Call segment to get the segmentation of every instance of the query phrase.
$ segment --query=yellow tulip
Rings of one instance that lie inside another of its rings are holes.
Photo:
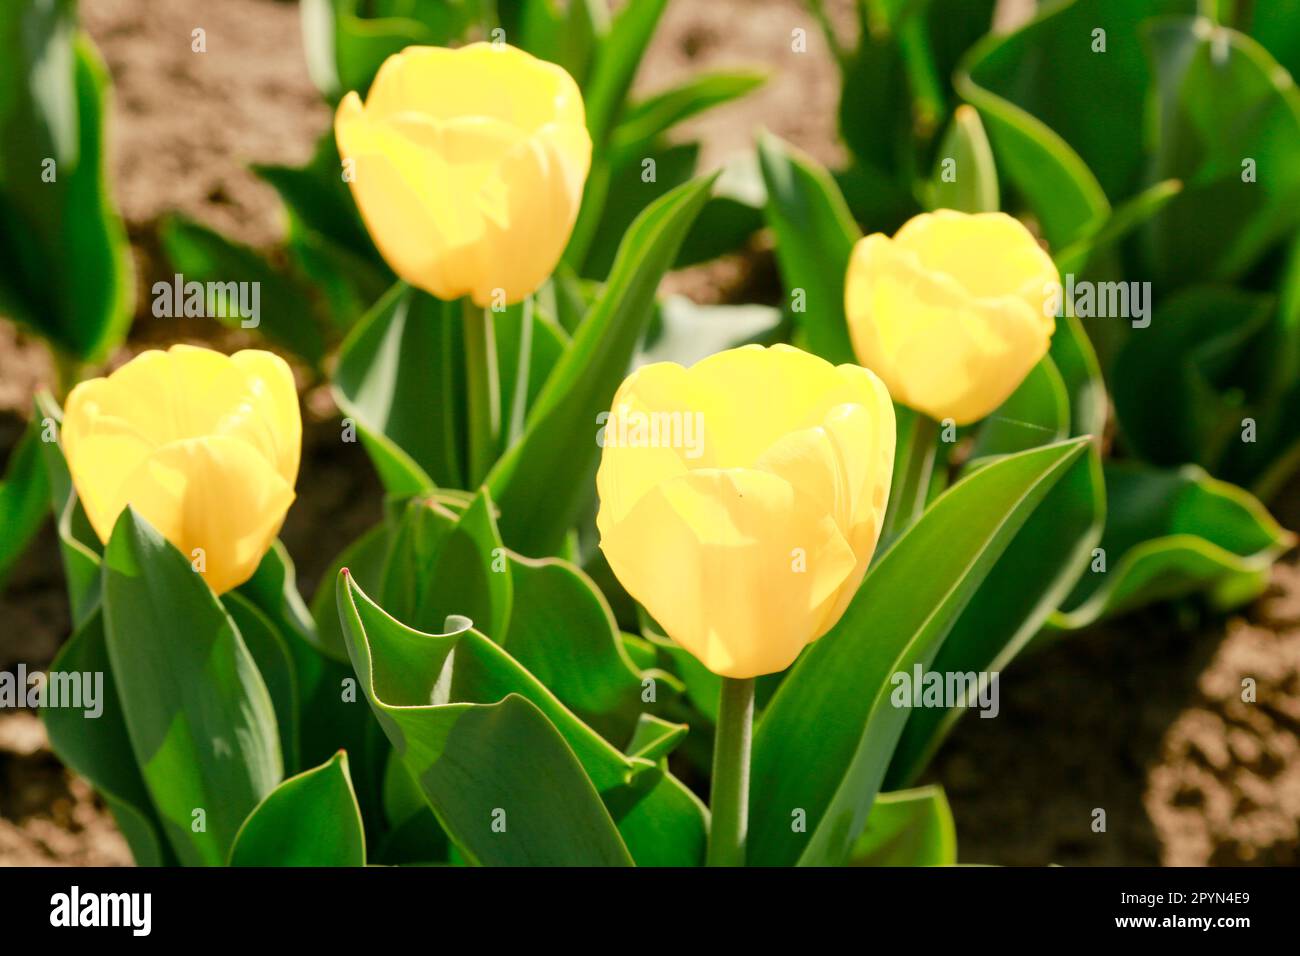
[[[301,446],[301,420],[292,372],[281,358],[265,351],[247,350],[228,356],[206,349],[177,344],[167,351],[145,351],[107,377],[81,382],[69,394],[62,429],[63,448],[79,499],[97,536],[106,543],[121,512],[130,505],[198,567],[218,595],[246,581],[276,537],[293,497]]]
[[[959,426],[984,418],[1012,393],[1047,350],[1056,324],[1051,304],[1059,300],[1060,280],[1054,263],[1020,222],[1002,213],[967,214],[942,210],[913,217],[891,238],[877,232],[860,240],[853,250],[846,278],[845,305],[854,348],[860,362],[883,378],[895,400],[940,421],[950,417]]]
[[[573,229],[590,165],[591,148],[580,89],[565,70],[505,44],[475,43],[461,48],[411,47],[388,58],[379,70],[364,105],[355,90],[342,99],[335,118],[336,139],[343,160],[351,161],[350,186],[372,237],[394,271],[405,280],[446,301],[469,295],[479,307],[518,302],[534,292],[553,271]]]
[[[716,674],[740,679],[780,671],[837,622],[865,573],[878,538],[888,496],[895,446],[894,412],[886,388],[874,374],[858,366],[832,364],[790,346],[749,346],[712,355],[687,369],[670,362],[643,366],[621,385],[603,430],[603,453],[597,477],[601,547],[616,576],[674,640]]]

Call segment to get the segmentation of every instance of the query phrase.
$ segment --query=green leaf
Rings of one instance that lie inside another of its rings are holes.
[[[1000,674],[1033,639],[1086,571],[1091,554],[1101,538],[1106,506],[1100,456],[1094,439],[1088,443],[1087,452],[1070,463],[1018,529],[962,611],[927,669],[946,675],[965,675],[976,683],[982,675]],[[963,706],[913,709],[894,752],[884,782],[885,789],[899,789],[917,779],[957,721],[968,709],[980,706],[976,699],[968,699]]]
[[[418,498],[409,502],[393,533],[383,572],[383,600],[395,617],[416,630],[436,633],[449,616],[458,615],[471,620],[478,631],[500,642],[506,635],[513,599],[512,576],[496,525],[493,505],[485,488],[460,515],[435,500]]]
[[[936,156],[936,168],[929,185],[928,205],[930,209],[952,209],[970,213],[998,211],[1000,207],[997,174],[991,147],[977,111],[964,104],[955,111],[952,122]]]
[[[341,751],[326,763],[287,779],[277,787],[254,809],[240,829],[230,854],[230,866],[255,866],[340,867],[365,865],[365,837],[360,811],[350,778],[347,754]]]
[[[1255,40],[1228,28],[1212,26],[1205,18],[1167,18],[1144,25],[1143,35],[1149,49],[1155,82],[1153,179],[1179,178],[1186,187],[1148,223],[1143,235],[1148,270],[1153,282],[1179,285],[1197,281],[1233,279],[1244,274],[1275,242],[1294,234],[1300,223],[1300,94],[1293,80]]]
[[[282,762],[274,708],[265,684],[233,621],[187,560],[129,507],[119,518],[104,554],[104,613],[107,648],[137,763],[163,824],[164,833],[181,861],[191,866],[224,864],[237,830],[249,812],[282,778]],[[176,623],[184,622],[184,640],[177,640]],[[204,827],[197,828],[200,810]]]
[[[90,525],[77,497],[62,450],[61,437],[55,443],[41,441],[40,449],[42,453],[50,491],[50,499],[60,541],[60,551],[74,627],[81,627],[99,604],[101,589],[101,561],[102,545]],[[52,423],[61,427],[62,411],[50,395],[41,392],[36,399],[36,416],[42,423],[42,430]]]
[[[659,136],[687,118],[748,94],[766,82],[766,74],[757,70],[699,73],[684,83],[650,96],[632,105],[625,113],[613,134],[610,149],[615,164],[630,159],[638,159]]]
[[[84,361],[101,361],[124,337],[133,312],[134,286],[132,264],[125,229],[109,198],[104,147],[109,75],[89,39],[76,33],[74,3],[69,0],[41,3],[9,3],[0,8],[0,174],[0,308],[54,342],[61,349]]]
[[[441,823],[470,861],[488,865],[630,865],[631,858],[596,790],[568,745],[536,704],[514,692],[493,703],[452,703],[441,677],[451,660],[450,680],[464,666],[459,655],[468,629],[432,636],[404,628],[367,601],[343,573],[339,585],[340,608],[357,672],[366,686],[366,694],[396,748],[423,789]]]
[[[1104,569],[1091,568],[1050,623],[1054,628],[1073,629],[1155,602],[1176,599],[1210,588],[1213,602],[1223,607],[1241,603],[1262,590],[1269,567],[1295,540],[1293,535],[1279,526],[1259,502],[1238,487],[1213,479],[1194,465],[1171,471],[1114,462],[1106,464],[1105,476],[1109,515],[1100,545],[1104,553]]]
[[[515,603],[503,644],[507,651],[570,708],[587,718],[633,709],[638,705],[642,679],[623,647],[614,617],[605,599],[588,577],[575,567],[556,558],[533,560],[512,555],[509,562]]]
[[[316,367],[326,353],[323,333],[308,290],[298,281],[273,269],[261,255],[180,214],[172,214],[159,226],[160,241],[174,269],[183,279],[183,300],[173,302],[174,315],[188,308],[189,284],[198,283],[204,285],[203,304],[204,314],[231,328],[253,328]],[[240,309],[254,310],[242,289],[257,289],[256,315],[248,315]],[[174,279],[161,282],[172,289],[172,299],[177,298]]]
[[[343,567],[349,569],[351,576],[370,589],[380,593],[384,582],[384,571],[390,544],[390,529],[383,522],[369,529],[345,548],[334,560],[324,574],[312,598],[311,611],[321,651],[333,659],[345,663],[349,662],[346,640],[341,629],[334,583]]]
[[[1096,354],[1079,320],[1071,314],[1058,318],[1049,352],[1064,385],[1069,402],[1070,435],[1074,436],[1089,435],[1101,437],[1104,433],[1109,412],[1107,394]]]
[[[221,597],[225,611],[229,614],[254,661],[270,696],[275,713],[284,766],[291,769],[299,768],[299,703],[294,664],[285,636],[262,610],[250,600],[237,592],[231,592]]]
[[[851,866],[951,866],[957,863],[956,828],[946,797],[941,787],[933,785],[909,790],[878,794],[865,828],[855,843],[850,855]]]
[[[1114,202],[1131,192],[1145,165],[1143,116],[1152,75],[1144,55],[1140,25],[1149,18],[1169,13],[1194,13],[1198,0],[1075,0],[1040,5],[1038,15],[1013,33],[990,35],[972,50],[957,78],[956,87],[983,111],[995,98],[1025,121],[1021,128],[1029,134],[1049,132],[1050,139],[1059,136],[1066,153],[1093,173],[1081,177],[1078,184],[1090,191],[1095,186]],[[998,123],[1012,121],[1011,114],[997,109]],[[972,86],[979,91],[980,100],[969,94]],[[996,147],[998,135],[990,128]],[[1058,170],[1044,170],[1046,176]]]
[[[335,399],[344,416],[355,421],[358,432],[389,494],[404,497],[425,492],[436,486],[462,487],[463,424],[459,408],[463,362],[459,316],[450,305],[399,282],[370,310],[342,345],[332,382]]]
[[[909,712],[890,703],[891,675],[930,663],[968,602],[1029,516],[1086,450],[1087,440],[1078,439],[1004,457],[983,467],[942,494],[870,570],[839,623],[806,651],[778,688],[755,730],[751,793],[763,795],[751,805],[749,859],[754,865],[833,864],[844,862],[862,828]],[[796,807],[806,812],[807,832],[794,832],[790,814]]]
[[[552,693],[497,645],[459,620],[445,636],[411,631],[383,612],[344,574],[339,577],[339,607],[354,664],[370,703],[406,764],[421,785],[445,831],[469,859],[484,863],[553,862],[626,863],[628,851],[639,865],[696,865],[703,857],[706,810],[676,779],[651,761],[624,756],[567,710]],[[490,826],[495,807],[507,810],[508,833],[492,833]]]
[[[1124,440],[1137,454],[1153,463],[1172,466],[1190,461],[1212,466],[1239,448],[1242,419],[1251,414],[1249,403],[1262,378],[1243,365],[1244,358],[1276,313],[1271,297],[1238,289],[1209,286],[1192,286],[1162,301],[1150,319],[1150,327],[1134,331],[1116,357],[1112,384],[1115,407]]]
[[[52,674],[82,674],[82,681],[102,674],[98,716],[90,719],[86,711],[69,708],[42,708],[40,714],[53,750],[62,762],[88,781],[109,806],[138,866],[175,865],[176,857],[162,835],[163,830],[135,758],[124,721],[124,711],[109,659],[101,613],[97,610],[74,631],[49,667]]]
[[[4,529],[0,542],[0,590],[2,590],[7,576],[41,527],[49,510],[51,490],[40,448],[42,425],[39,419],[32,419],[11,451],[0,487],[0,528]]]
[[[853,245],[862,236],[842,196],[827,172],[810,158],[801,155],[772,135],[764,133],[758,142],[759,157],[768,197],[766,209],[767,221],[776,234],[777,259],[786,292],[793,296],[803,291],[803,309],[795,309],[795,317],[808,349],[835,364],[855,361],[844,310],[844,281]]]
[[[1115,207],[1104,221],[1099,222],[1094,230],[1078,239],[1057,253],[1054,258],[1061,275],[1084,273],[1092,262],[1100,258],[1102,254],[1113,250],[1120,242],[1152,218],[1182,191],[1183,185],[1180,180],[1170,179],[1155,184]]]
[[[593,143],[598,151],[604,147],[624,109],[626,98],[641,61],[667,4],[667,0],[632,0],[614,19],[608,34],[597,49],[590,80],[584,90],[587,124]]]
[[[606,286],[544,386],[529,417],[522,439],[511,447],[492,469],[487,482],[501,510],[501,532],[506,544],[529,557],[555,554],[580,512],[599,451],[595,441],[598,414],[607,412],[650,318],[656,287],[674,258],[687,229],[707,199],[712,180],[707,177],[679,187],[649,206],[636,220],[624,238]]]
[[[1035,447],[1065,438],[1070,433],[1070,413],[1069,396],[1063,380],[1049,354],[1039,361],[1012,394],[986,418],[980,428],[970,454],[972,462],[988,456],[1007,454]]]
[[[652,760],[663,760],[678,746],[689,731],[689,725],[669,722],[651,714],[641,714],[626,752],[631,756]]]

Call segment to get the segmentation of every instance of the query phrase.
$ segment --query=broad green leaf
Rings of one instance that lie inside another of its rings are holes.
[[[282,761],[274,708],[265,684],[232,619],[190,563],[129,507],[119,518],[104,554],[104,617],[107,648],[134,754],[168,839],[180,860],[187,865],[219,865],[224,863],[242,820],[282,778]],[[183,622],[183,640],[178,639],[177,623]]]
[[[849,862],[855,866],[951,866],[957,863],[956,829],[950,808],[941,786],[933,785],[914,789],[878,794],[865,828],[854,844]]]
[[[1059,373],[1069,401],[1070,435],[1075,436],[1088,435],[1099,436],[1104,435],[1108,414],[1108,399],[1097,357],[1080,321],[1071,314],[1058,318],[1049,353]]]
[[[909,712],[890,704],[891,674],[930,664],[966,605],[1029,516],[1086,450],[1087,440],[1077,439],[1004,457],[981,468],[940,496],[869,571],[840,622],[807,650],[779,686],[755,730],[751,793],[763,795],[751,803],[749,859],[753,865],[836,864],[844,862],[865,822]],[[796,809],[806,814],[806,830],[798,833],[790,822]]]
[[[603,596],[581,570],[556,558],[533,560],[512,555],[509,561],[514,601],[509,628],[501,645],[572,710],[590,720],[595,715],[608,715],[638,708],[642,676],[624,651],[615,620]]]
[[[578,759],[541,710],[526,698],[511,692],[495,703],[453,703],[442,677],[451,662],[448,683],[462,667],[462,636],[474,633],[468,629],[433,636],[407,629],[365,600],[343,573],[339,586],[340,611],[357,671],[366,686],[366,694],[403,760],[424,790],[441,824],[471,861],[489,865],[624,865],[632,862],[614,824]]]
[[[1195,12],[1196,0],[1071,0],[1040,5],[1036,17],[1012,33],[986,37],[971,53],[957,79],[957,89],[984,112],[994,98],[1011,110],[994,109],[999,124],[1013,121],[1013,112],[1026,122],[1016,124],[1045,148],[1058,135],[1066,153],[1092,173],[1078,179],[1086,191],[1098,186],[1112,202],[1131,194],[1145,169],[1143,112],[1152,75],[1143,49],[1140,23],[1161,14]],[[1023,191],[1020,173],[1032,175],[1032,170],[1021,170],[1012,176]],[[990,129],[996,147],[999,134]],[[1044,177],[1059,171],[1043,169]],[[1034,131],[1048,135],[1040,140]],[[973,87],[981,98],[970,95]]]
[[[45,707],[40,712],[51,746],[61,761],[89,782],[109,806],[138,866],[173,865],[177,858],[163,837],[163,830],[133,753],[125,724],[122,703],[111,668],[105,638],[102,614],[97,610],[69,637],[50,666],[50,673],[70,675],[102,675],[97,717],[90,717],[84,709]]]
[[[355,420],[356,428],[389,494],[401,496],[423,493],[435,486],[462,487],[463,425],[460,409],[464,368],[460,317],[452,306],[399,282],[372,309],[342,344],[332,383],[336,402],[346,418]]]
[[[238,588],[238,592],[265,614],[276,629],[285,636],[294,631],[309,643],[318,644],[315,624],[297,587],[296,569],[282,541],[277,539],[264,556],[253,576]]]
[[[1206,18],[1165,18],[1145,25],[1143,35],[1149,49],[1155,81],[1153,178],[1182,180],[1186,187],[1147,224],[1143,237],[1149,272],[1154,283],[1184,283],[1209,280],[1231,280],[1245,273],[1271,245],[1294,233],[1300,223],[1300,94],[1291,78],[1255,40],[1228,28],[1214,26]]]
[[[50,0],[42,3],[20,2],[0,5],[0,173],[0,308],[80,360],[101,361],[123,338],[132,316],[134,289],[132,262],[125,229],[109,197],[104,149],[109,75],[89,38],[77,34],[73,0]]]
[[[1049,354],[1039,361],[1016,390],[982,422],[970,454],[972,460],[1024,450],[1063,439],[1070,434],[1070,414],[1069,395],[1061,376]]]
[[[1268,568],[1295,540],[1291,533],[1281,528],[1258,501],[1237,487],[1213,479],[1194,465],[1168,471],[1134,464],[1108,463],[1104,471],[1109,514],[1101,544],[1103,564],[1095,561],[1058,613],[1049,621],[1054,628],[1075,629],[1146,604],[1179,598],[1209,589],[1213,603],[1227,607],[1250,599],[1266,585]]]
[[[172,214],[161,224],[158,236],[176,273],[183,278],[183,299],[172,303],[176,314],[187,314],[190,306],[190,283],[203,284],[204,292],[198,299],[204,314],[229,327],[254,329],[313,365],[319,365],[325,351],[324,337],[310,294],[301,282],[273,269],[261,255],[180,214]],[[172,289],[172,299],[176,299],[175,279],[160,280]],[[257,300],[251,300],[252,293],[243,290],[256,290]]]
[[[1040,631],[1086,571],[1093,549],[1100,540],[1107,506],[1100,458],[1095,439],[1087,439],[1087,452],[1070,463],[1018,529],[962,611],[927,669],[946,675],[965,675],[977,690],[980,675],[1000,674]],[[946,736],[967,709],[981,708],[978,696],[954,707],[923,707],[912,711],[891,759],[884,783],[886,789],[900,789],[918,778]]]
[[[768,197],[766,209],[767,221],[776,234],[776,252],[784,287],[791,298],[803,300],[790,304],[807,349],[836,364],[855,361],[844,311],[844,281],[853,245],[862,236],[842,196],[827,172],[810,158],[801,155],[772,135],[764,133],[759,141],[758,151]]]
[[[640,865],[696,865],[703,855],[707,811],[678,781],[651,761],[624,756],[566,709],[553,694],[496,644],[455,618],[451,632],[440,636],[411,631],[382,611],[344,573],[339,580],[339,606],[355,667],[367,696],[390,738],[429,799],[442,826],[469,859],[485,863],[540,862],[628,862],[627,853]],[[493,808],[507,809],[510,835],[490,832]]]
[[[1171,466],[1189,462],[1213,465],[1239,445],[1243,418],[1251,414],[1251,392],[1263,379],[1243,369],[1243,359],[1276,313],[1273,300],[1265,295],[1225,287],[1193,286],[1161,302],[1151,318],[1150,328],[1135,329],[1116,358],[1111,386],[1123,440],[1137,454],[1153,463]]]
[[[382,523],[371,528],[347,546],[333,561],[322,577],[311,602],[311,614],[316,628],[320,649],[331,658],[344,663],[349,662],[346,640],[341,629],[334,583],[342,569],[347,568],[352,576],[364,586],[377,592],[381,592],[384,580],[384,570],[389,549],[390,529]]]
[[[416,630],[437,632],[450,615],[467,617],[479,632],[501,642],[506,635],[513,599],[512,573],[499,535],[491,499],[483,489],[459,515],[435,500],[418,498],[409,502],[399,523],[394,529],[384,567],[382,592],[385,604],[396,618]]]
[[[299,769],[299,719],[300,707],[293,661],[287,640],[270,618],[248,598],[235,591],[221,597],[221,603],[235,625],[265,684],[274,708],[284,767],[292,771]]]
[[[41,527],[49,511],[51,492],[47,472],[41,457],[40,445],[43,428],[40,419],[32,419],[11,451],[0,486],[0,528],[4,529],[0,541],[0,590],[2,590],[7,576]]]
[[[599,413],[607,412],[650,318],[656,287],[673,260],[685,233],[708,197],[711,179],[705,178],[681,186],[655,202],[638,217],[624,238],[604,290],[576,332],[569,347],[549,377],[530,414],[522,439],[512,446],[493,468],[487,482],[501,510],[501,532],[507,546],[534,558],[554,554],[579,515],[599,451],[595,438]]]
[[[239,830],[230,857],[231,866],[279,866],[324,867],[364,866],[366,862],[364,831],[360,811],[350,778],[347,754],[341,750],[327,763],[289,778],[274,789],[252,812]]]

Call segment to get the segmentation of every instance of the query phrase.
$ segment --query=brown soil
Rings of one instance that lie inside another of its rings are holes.
[[[1020,661],[1003,678],[1000,718],[963,720],[929,773],[946,787],[957,819],[962,860],[1006,864],[1202,864],[1295,863],[1300,855],[1300,565],[1279,565],[1269,594],[1237,616],[1188,622],[1169,609],[1153,610],[1059,643]],[[301,162],[330,119],[304,72],[296,4],[266,0],[82,0],[82,20],[100,47],[117,82],[111,133],[112,180],[132,238],[142,291],[164,270],[154,235],[160,215],[178,209],[255,246],[273,244],[283,227],[274,193],[245,169],[248,162]],[[834,162],[837,79],[814,23],[798,0],[674,0],[637,85],[649,92],[702,69],[756,65],[772,72],[766,88],[748,99],[691,121],[682,132],[704,140],[703,164],[710,169],[751,144],[753,131],[762,125],[825,161]],[[0,715],[0,864],[128,864],[130,855],[99,800],[49,752],[39,720],[21,711]],[[380,515],[380,492],[359,445],[338,442],[337,421],[327,395],[317,387],[303,397],[307,415],[302,483],[283,534],[309,594],[333,554]],[[0,668],[48,665],[69,627],[55,536],[47,529],[17,569],[0,601]],[[9,454],[36,389],[53,385],[53,368],[42,346],[0,321],[0,459]],[[775,289],[769,255],[760,250],[670,279],[670,287],[704,301],[728,300],[741,290]],[[145,343],[197,337],[232,347],[238,341],[189,324],[169,329],[153,319],[136,327],[128,354]],[[1293,489],[1280,516],[1290,528],[1300,524],[1300,489]],[[793,54],[789,37],[796,26],[808,30],[809,52]],[[206,29],[208,53],[191,52],[191,31]],[[1256,703],[1240,700],[1243,677],[1257,681]],[[1106,832],[1091,829],[1096,808],[1106,810]],[[830,5],[841,18],[849,3]]]

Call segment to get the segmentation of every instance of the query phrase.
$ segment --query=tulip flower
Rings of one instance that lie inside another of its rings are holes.
[[[866,572],[879,535],[891,479],[895,438],[894,411],[887,391],[875,374],[854,365],[837,366],[787,345],[769,347],[749,346],[716,354],[687,369],[673,363],[650,364],[635,372],[621,385],[602,431],[603,451],[598,474],[600,546],[617,578],[674,640],[724,680],[715,757],[714,832],[710,847],[711,863],[737,863],[742,857],[753,677],[786,669],[806,645],[826,633],[840,618]]]
[[[221,594],[249,579],[275,538],[293,499],[301,446],[301,420],[292,372],[281,358],[265,351],[249,350],[230,355],[178,344],[167,351],[145,351],[108,376],[79,383],[68,397],[62,428],[62,442],[72,480],[90,524],[101,541],[107,543],[119,515],[129,504],[199,569],[214,592]]]
[[[854,348],[859,361],[881,377],[895,400],[935,420],[951,419],[959,426],[987,416],[1015,390],[1047,351],[1056,321],[1047,303],[1059,300],[1060,280],[1055,264],[1020,221],[1000,212],[971,214],[942,210],[913,217],[891,238],[877,232],[858,241],[852,253],[846,278],[845,307]]]
[[[574,227],[593,151],[580,90],[571,76],[560,67],[504,44],[476,43],[461,48],[411,47],[388,58],[377,73],[365,103],[354,90],[344,97],[335,116],[335,134],[356,202],[376,245],[395,272],[408,282],[446,301],[469,295],[479,308],[520,302],[537,289],[553,271]]]

